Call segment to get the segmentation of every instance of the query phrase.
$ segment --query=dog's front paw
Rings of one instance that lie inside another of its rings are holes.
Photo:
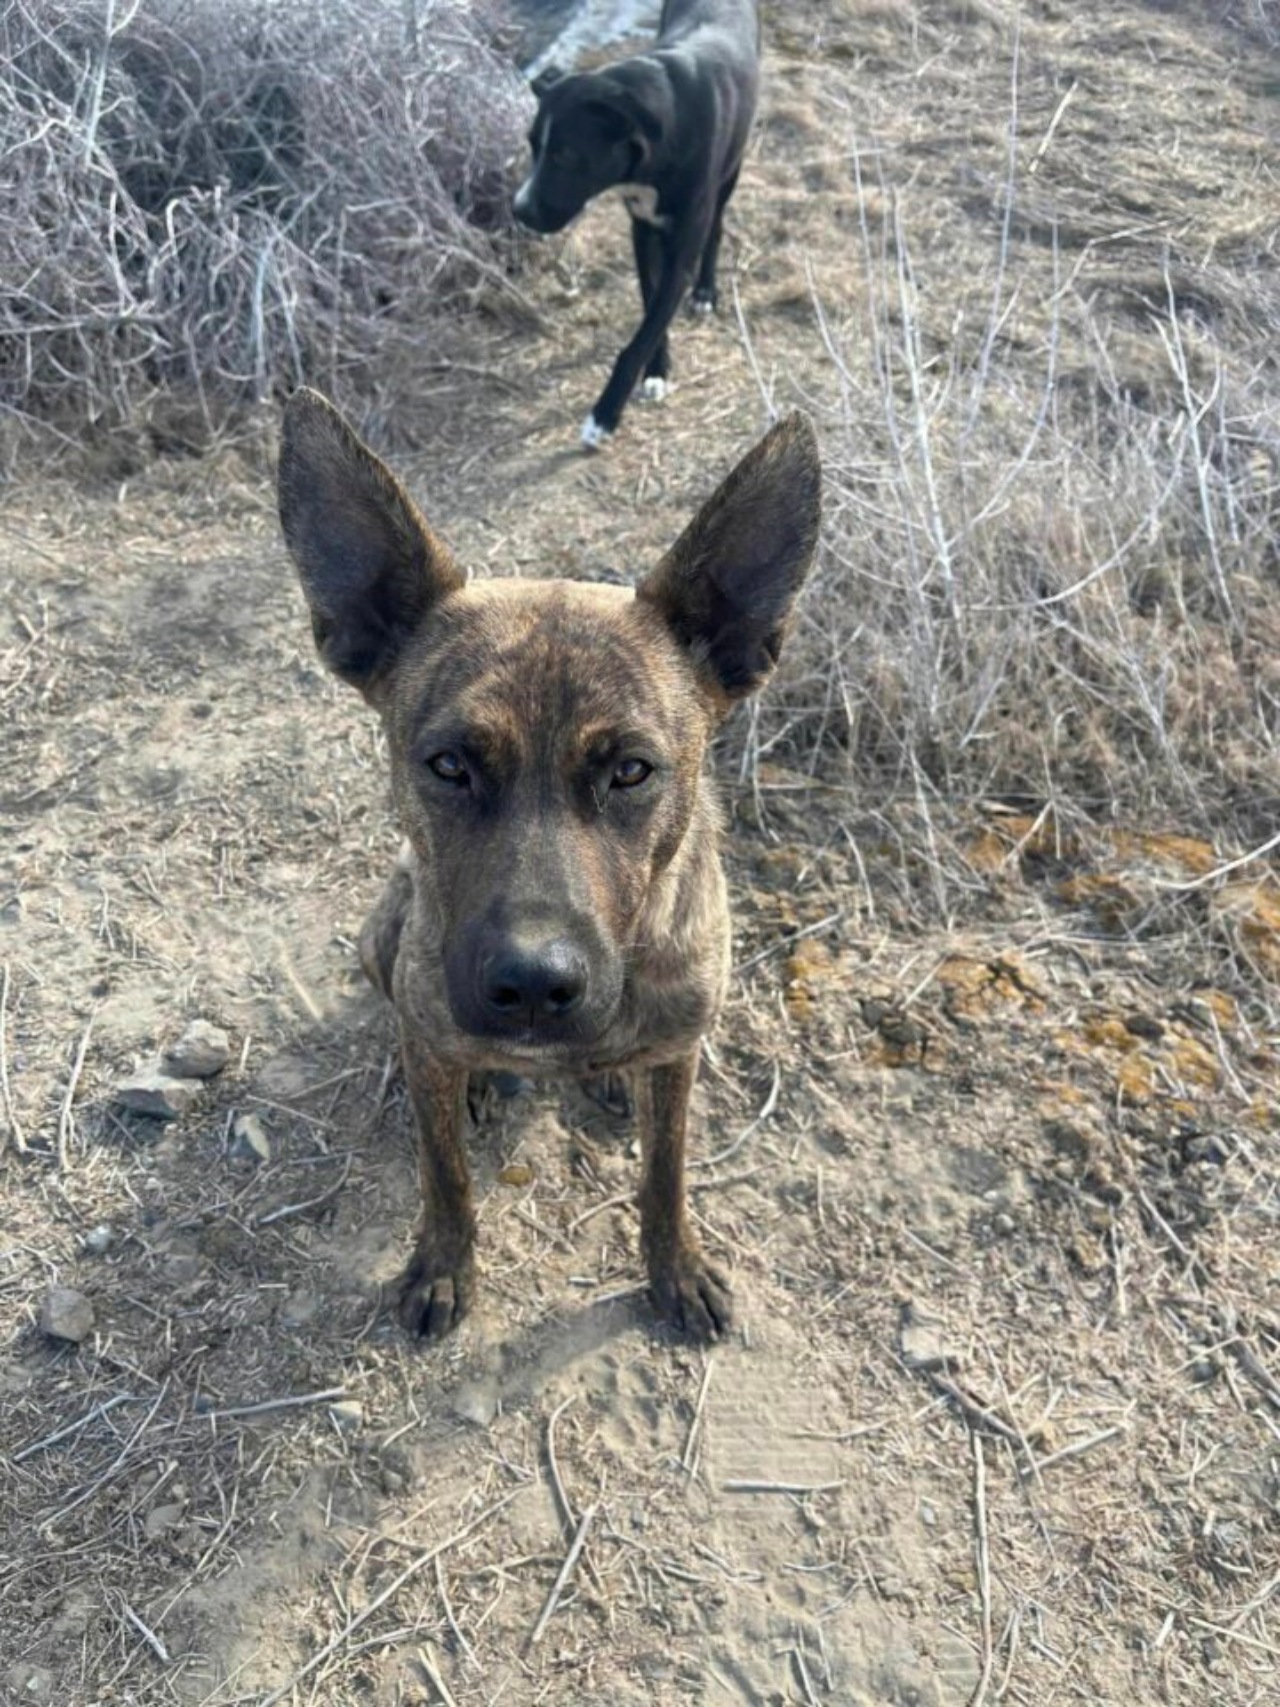
[[[725,1336],[732,1325],[733,1315],[732,1291],[728,1282],[697,1248],[687,1248],[679,1252],[671,1264],[651,1274],[651,1291],[658,1314],[679,1331],[696,1340],[712,1340]]]
[[[699,290],[694,292],[690,299],[689,306],[690,312],[696,316],[708,316],[714,313],[717,305],[717,293],[713,291]]]
[[[668,393],[669,383],[666,378],[659,376],[650,376],[644,379],[640,391],[640,400],[647,402],[662,402]]]
[[[612,435],[611,430],[603,426],[598,422],[594,413],[587,417],[581,430],[581,443],[585,451],[594,452],[603,446]]]
[[[474,1256],[469,1252],[453,1264],[430,1260],[417,1249],[401,1279],[398,1312],[403,1327],[414,1337],[440,1339],[452,1332],[472,1306],[475,1284]]]

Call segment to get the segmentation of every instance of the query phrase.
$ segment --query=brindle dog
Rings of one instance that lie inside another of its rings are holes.
[[[769,677],[818,536],[821,474],[813,428],[800,414],[782,421],[748,454],[638,587],[513,578],[471,583],[397,481],[321,395],[302,389],[287,406],[279,474],[280,512],[324,662],[374,706],[384,725],[406,850],[360,938],[363,968],[397,1008],[405,1074],[417,1120],[423,1217],[401,1288],[401,1318],[411,1331],[435,1337],[450,1331],[474,1299],[476,1223],[464,1143],[471,1072],[629,1076],[642,1139],[641,1236],[654,1301],[662,1317],[699,1338],[723,1334],[732,1317],[729,1283],[701,1252],[685,1209],[686,1117],[702,1039],[723,1001],[729,972],[729,920],[714,792],[703,770],[706,745],[728,711]]]

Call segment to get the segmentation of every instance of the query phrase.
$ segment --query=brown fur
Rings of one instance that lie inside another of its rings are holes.
[[[418,1123],[423,1222],[402,1289],[402,1319],[417,1333],[446,1333],[473,1299],[475,1219],[464,1147],[468,1074],[485,1069],[630,1076],[642,1135],[641,1236],[655,1302],[664,1317],[700,1336],[722,1333],[731,1318],[728,1283],[702,1256],[685,1214],[684,1131],[700,1042],[723,1001],[729,968],[729,914],[718,850],[718,810],[702,768],[706,744],[728,709],[767,678],[815,543],[819,508],[818,460],[811,427],[798,415],[782,423],[741,463],[639,589],[551,580],[469,583],[398,484],[324,399],[303,390],[287,408],[279,479],[282,524],[304,586],[321,655],[377,708],[385,726],[406,850],[361,935],[361,964],[397,1008],[406,1076]],[[518,1026],[494,1009],[491,966],[534,933],[536,953],[570,947],[582,982],[581,1005]],[[619,780],[637,757],[652,768],[637,786]],[[433,768],[460,764],[462,781]]]

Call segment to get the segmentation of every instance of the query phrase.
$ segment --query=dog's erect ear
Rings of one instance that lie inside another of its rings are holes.
[[[284,534],[309,604],[316,644],[327,665],[339,676],[369,695],[437,599],[464,584],[464,575],[389,470],[359,439],[340,413],[318,393],[304,388],[294,393],[286,406],[278,477],[279,510]]]
[[[636,592],[659,608],[668,625],[721,696],[732,702],[761,687],[778,661],[788,617],[809,566],[819,532],[821,473],[817,441],[809,418],[796,412],[775,426],[727,478]]]
[[[539,99],[555,84],[563,80],[565,73],[560,67],[554,64],[549,64],[530,80],[530,88],[535,97]]]

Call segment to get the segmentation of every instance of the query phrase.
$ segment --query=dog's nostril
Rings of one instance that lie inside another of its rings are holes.
[[[544,1004],[548,1012],[555,1014],[567,1013],[581,1001],[585,987],[579,981],[560,983],[548,991]]]
[[[488,994],[489,1002],[496,1008],[506,1011],[515,1009],[521,1006],[522,1000],[520,991],[514,986],[510,984],[501,984],[491,988]]]

